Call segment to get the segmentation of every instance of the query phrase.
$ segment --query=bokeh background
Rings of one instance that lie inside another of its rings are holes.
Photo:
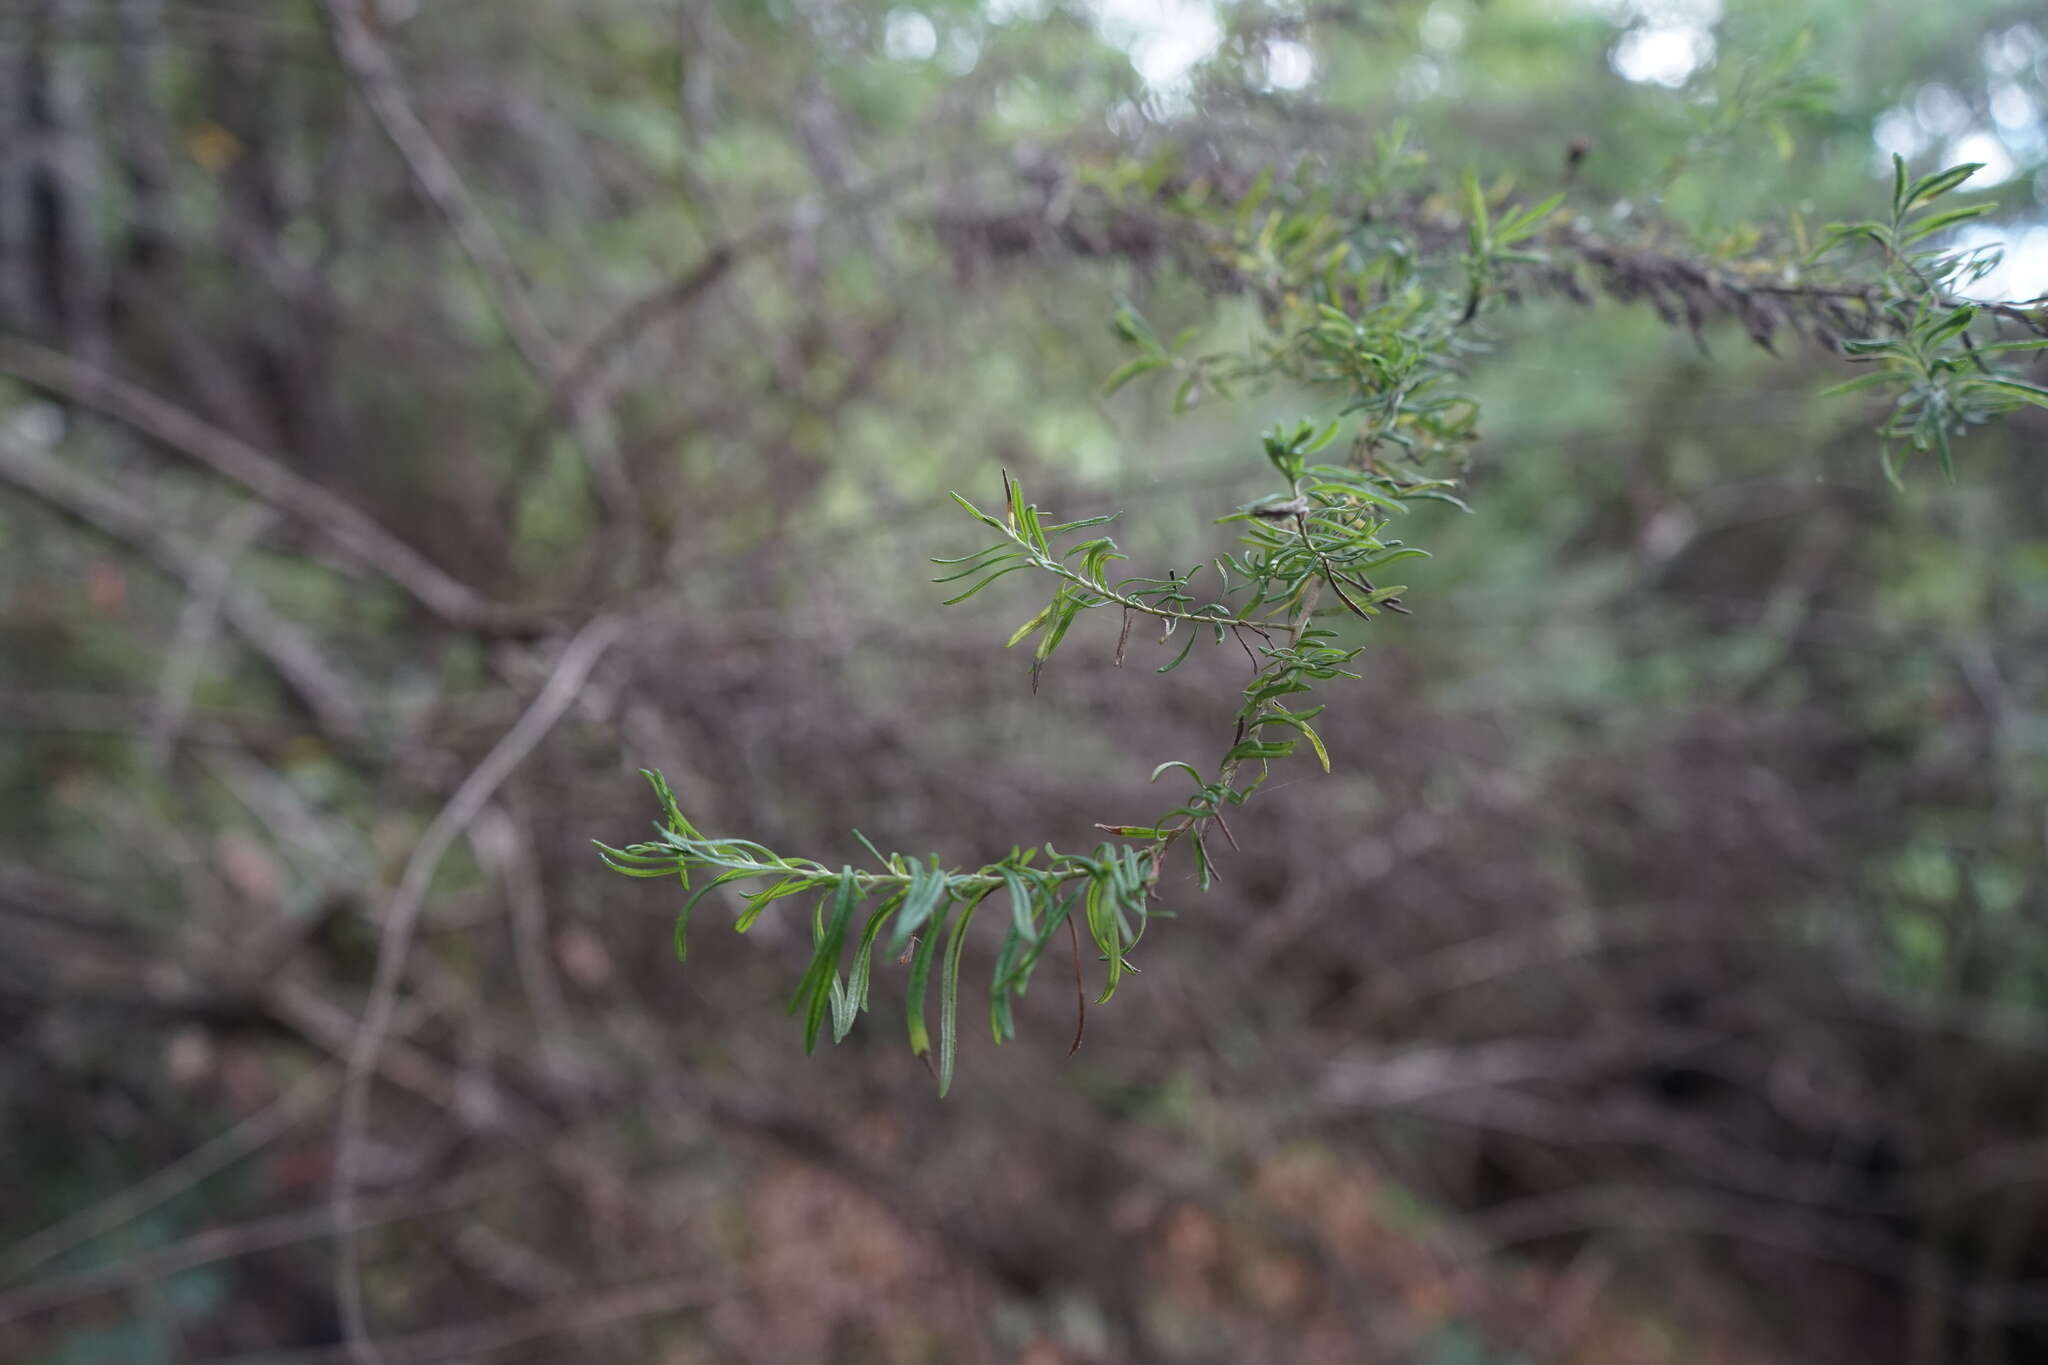
[[[1886,486],[1864,403],[1813,396],[1845,373],[1825,348],[1623,302],[1532,296],[1490,318],[1470,516],[1432,508],[1407,527],[1436,552],[1323,720],[1337,774],[1294,765],[1239,817],[1213,893],[1184,892],[1072,1059],[1073,998],[1049,970],[999,1052],[968,989],[960,1076],[944,1102],[903,1044],[896,965],[852,1037],[809,1058],[781,1006],[810,949],[802,910],[729,934],[730,901],[700,906],[687,966],[669,948],[676,888],[606,873],[589,844],[637,839],[655,811],[637,767],[664,769],[696,822],[836,864],[860,856],[850,831],[961,863],[1153,811],[1152,765],[1212,753],[1238,666],[1223,652],[1162,679],[1084,625],[1033,693],[1001,639],[1036,603],[1016,580],[941,612],[925,560],[979,543],[944,490],[992,498],[1001,466],[1064,517],[1116,510],[1141,566],[1213,554],[1212,518],[1266,489],[1255,432],[1317,402],[1285,392],[1181,414],[1143,382],[1104,400],[1114,300],[1239,343],[1254,315],[1191,279],[1142,213],[1094,217],[1074,206],[1155,156],[1335,176],[1400,119],[1438,167],[1549,194],[1589,233],[1709,259],[1882,206],[1890,151],[1922,170],[1975,160],[2009,257],[1979,288],[2012,299],[2048,290],[2048,27],[2037,5],[1976,0],[1386,0],[1338,5],[1061,0],[6,0],[0,7],[0,1358],[43,1364],[344,1361],[333,1172],[344,1073],[390,916],[418,907],[366,1108],[351,1229],[365,1319],[390,1362],[830,1362],[2005,1363],[2048,1360],[2047,510],[2038,412],[1968,440],[1952,485],[1925,466]]]

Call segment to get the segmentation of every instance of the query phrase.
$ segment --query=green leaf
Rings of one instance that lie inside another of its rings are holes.
[[[891,941],[891,951],[900,952],[943,902],[950,899],[947,878],[937,866],[937,859],[935,855],[929,864],[910,863],[903,908],[897,918]]]
[[[817,878],[799,875],[784,879],[761,891],[745,894],[747,906],[736,923],[736,931],[743,933],[750,929],[769,904],[784,897],[800,894],[821,884]]]
[[[966,905],[955,919],[949,938],[941,987],[940,1040],[937,1068],[939,1097],[944,1098],[950,1088],[953,1075],[957,1048],[957,1006],[961,960],[966,940],[966,930],[980,902],[979,898]]]
[[[880,931],[887,918],[903,903],[903,893],[899,891],[886,899],[870,916],[856,950],[856,957],[852,967],[849,991],[857,1011],[868,1010],[874,948]]]
[[[1331,766],[1328,754],[1324,744],[1317,732],[1305,722],[1301,722],[1300,729],[1309,741],[1325,774],[1331,773]]]
[[[955,596],[943,600],[941,605],[952,605],[966,601],[1006,574],[1032,567],[1028,562],[1010,565],[994,572],[965,591]]]
[[[1324,772],[1331,772],[1331,767],[1327,752],[1320,737],[1310,725],[1306,715],[1296,715],[1281,709],[1276,709],[1258,718],[1253,725],[1280,724],[1296,730],[1308,740]]]
[[[1047,537],[1041,524],[1035,505],[1025,505],[1022,510],[1022,524],[1021,528],[1029,541],[1042,555],[1050,556],[1051,552]]]
[[[1533,206],[1512,215],[1495,229],[1493,236],[1497,245],[1510,245],[1529,236],[1540,227],[1542,223],[1564,200],[1564,194],[1559,192]]]
[[[1179,667],[1188,657],[1197,638],[1196,634],[1192,629],[1187,635],[1180,651],[1171,661],[1154,671],[1161,674],[1170,672]]]
[[[1046,624],[1052,617],[1058,602],[1057,597],[1054,602],[1050,603],[1016,630],[1006,643],[1006,647],[1012,647],[1028,638]]]
[[[830,982],[830,1014],[832,1021],[832,1036],[835,1045],[841,1042],[850,1030],[857,1013],[851,1003],[852,998],[841,975],[835,971]]]
[[[854,837],[875,859],[877,863],[884,871],[893,871],[893,863],[860,831],[856,829],[852,831]]]
[[[1469,218],[1468,233],[1470,248],[1475,256],[1483,255],[1489,243],[1488,210],[1484,194],[1476,174],[1467,169],[1463,177],[1463,182]]]
[[[1020,938],[1029,941],[1036,938],[1034,898],[1022,875],[1013,866],[999,866],[998,871],[1008,892],[1012,913],[1013,928]]]
[[[1099,873],[1089,878],[1084,894],[1084,906],[1091,937],[1108,962],[1105,986],[1096,1003],[1105,1003],[1113,997],[1122,969],[1122,941],[1114,918],[1113,907],[1106,895],[1107,877]]]
[[[683,816],[676,800],[665,778],[658,770],[641,769],[641,774],[650,782],[658,797],[664,816],[673,832],[689,837],[697,837],[697,833]]]
[[[1133,379],[1150,372],[1169,367],[1173,363],[1169,357],[1155,354],[1140,356],[1122,364],[1104,381],[1101,392],[1105,396],[1113,394]]]
[[[2018,398],[2027,403],[2042,407],[2048,407],[2048,390],[2020,380],[1996,376],[1986,376],[1976,379],[1974,383]]]
[[[1128,302],[1120,302],[1113,316],[1112,327],[1118,336],[1130,343],[1158,348],[1158,338],[1143,318]]]
[[[1977,316],[1977,308],[1973,305],[1965,304],[1927,325],[1922,337],[1922,344],[1930,348],[1934,347],[1965,330]]]
[[[1982,168],[1984,163],[1965,163],[1931,174],[1916,181],[1906,193],[1904,206],[1909,209],[1931,201],[1956,188]]]
[[[956,572],[933,578],[932,582],[942,584],[973,576],[993,570],[997,565],[1012,560],[1020,560],[1024,557],[1019,551],[1002,552],[1003,546],[993,546],[975,554],[955,560],[933,560],[934,563],[967,565]]]
[[[861,894],[854,870],[849,866],[842,869],[836,891],[832,898],[832,912],[818,940],[810,968],[791,1005],[792,1009],[805,999],[809,1001],[805,1022],[805,1052],[811,1052],[831,1001],[848,922]]]
[[[1034,651],[1033,676],[1048,660],[1085,604],[1074,596],[1068,585],[1063,584],[1056,591],[1052,605],[1054,614],[1050,627],[1040,639]]]
[[[1020,482],[1009,478],[1005,472],[1005,483],[1008,505],[1009,525],[1020,533],[1025,530],[1026,510]]]
[[[1988,202],[1977,205],[1946,210],[1941,213],[1913,221],[1911,229],[1901,238],[1902,244],[1909,245],[1918,242],[1949,227],[1995,212],[1999,205]]]
[[[671,855],[659,866],[635,866],[617,859],[638,857],[627,850],[617,850],[593,840],[593,844],[598,848],[601,861],[613,870],[629,877],[644,878],[666,878],[679,875],[679,870],[686,878],[686,869],[682,869],[682,860]]]
[[[1037,939],[1008,975],[999,979],[996,988],[998,992],[1023,995],[1035,966],[1055,937],[1055,932],[1066,920],[1082,898],[1083,892],[1078,888],[1057,900],[1039,928]]]
[[[752,876],[762,875],[761,873],[744,870],[737,870],[724,873],[695,890],[686,900],[680,914],[687,917],[696,904],[706,895],[720,886]]]
[[[908,1032],[913,1055],[924,1056],[930,1051],[930,1039],[924,1016],[925,1003],[932,961],[940,932],[944,927],[944,914],[932,926],[932,931],[919,939],[912,961],[906,996]]]
[[[1883,385],[1904,381],[1906,375],[1890,369],[1880,369],[1828,387],[1820,390],[1818,396],[1823,397],[1839,396]]]
[[[955,491],[949,490],[949,496],[957,503],[977,519],[998,530],[1007,530],[1002,521],[984,512],[964,496]]]
[[[1896,468],[1888,442],[1881,442],[1880,447],[1881,468],[1888,482],[1896,492],[1903,494],[1906,490],[1904,483]]]
[[[990,1026],[994,1042],[999,1046],[1015,1035],[1014,1017],[1009,992],[1002,986],[1023,940],[1014,923],[1006,932],[993,969],[990,997]]]

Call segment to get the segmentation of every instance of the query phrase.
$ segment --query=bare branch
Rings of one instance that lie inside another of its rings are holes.
[[[528,291],[501,238],[477,206],[453,164],[415,111],[397,66],[384,46],[363,22],[353,0],[323,0],[337,52],[381,128],[405,162],[417,187],[445,220],[463,252],[488,285],[507,334],[529,369],[555,392],[566,392],[584,455],[607,515],[637,543],[640,535],[637,500],[617,450],[608,415],[584,385],[560,383],[570,364],[534,309]]]
[[[170,766],[191,708],[192,694],[214,640],[234,562],[277,518],[274,511],[260,502],[248,502],[227,517],[180,614],[167,660],[161,671],[144,746],[159,769]]]
[[[211,1140],[148,1177],[17,1243],[5,1258],[4,1271],[14,1279],[81,1244],[106,1235],[277,1140],[327,1102],[339,1086],[339,1077],[324,1069],[306,1077],[284,1095]]]
[[[384,1349],[389,1365],[437,1365],[494,1355],[540,1339],[628,1323],[653,1316],[705,1307],[764,1286],[757,1280],[747,1286],[700,1270],[645,1282],[571,1293],[528,1309],[461,1326],[432,1329],[392,1340]],[[268,1352],[261,1358],[270,1365],[345,1365],[352,1359],[345,1346],[284,1353]],[[240,1357],[241,1365],[255,1365],[252,1357]],[[236,1360],[225,1360],[214,1365],[238,1365]]]
[[[345,499],[287,469],[280,461],[140,387],[60,353],[12,337],[0,336],[0,372],[130,427],[247,490],[315,531],[353,562],[386,577],[434,615],[453,625],[477,628],[518,626],[518,617],[446,573]]]
[[[104,484],[92,482],[11,434],[0,431],[0,480],[34,496],[67,516],[135,549],[162,571],[186,584],[195,594],[205,590],[212,572],[212,558],[191,548],[159,524],[150,512]],[[361,744],[369,734],[366,716],[343,673],[330,663],[297,625],[277,615],[259,595],[244,587],[228,583],[222,590],[222,611],[231,628],[263,658],[329,737],[348,744]]]
[[[369,1086],[395,1012],[398,987],[431,880],[447,850],[486,806],[501,785],[565,714],[589,673],[626,627],[623,618],[604,616],[589,622],[565,648],[536,700],[469,775],[436,816],[414,850],[381,916],[378,958],[368,1003],[351,1045],[338,1134],[332,1213],[338,1234],[337,1290],[352,1360],[371,1365],[383,1359],[370,1338],[363,1305],[358,1246],[354,1226],[368,1116]]]
[[[334,1231],[336,1213],[329,1203],[236,1225],[216,1228],[103,1268],[26,1286],[0,1295],[0,1325],[102,1294],[119,1291],[172,1276],[202,1266],[325,1237]],[[349,1231],[423,1217],[457,1208],[532,1179],[531,1173],[510,1164],[468,1173],[432,1190],[399,1190],[362,1203],[352,1211],[357,1221]]]

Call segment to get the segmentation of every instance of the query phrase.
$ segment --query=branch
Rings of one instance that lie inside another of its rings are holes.
[[[214,1263],[321,1238],[336,1230],[334,1209],[329,1203],[232,1226],[215,1228],[106,1267],[33,1284],[0,1294],[0,1326],[98,1295],[122,1291]],[[435,1190],[402,1190],[383,1194],[354,1208],[348,1233],[452,1210],[518,1186],[523,1172],[511,1164],[459,1176]]]
[[[394,1017],[398,987],[431,880],[444,854],[489,802],[498,789],[568,710],[587,676],[628,625],[622,617],[600,616],[586,625],[564,649],[550,677],[529,708],[464,781],[422,835],[380,917],[379,950],[369,1000],[350,1047],[337,1140],[332,1209],[338,1237],[337,1290],[350,1357],[360,1365],[373,1365],[383,1359],[371,1340],[364,1312],[355,1219],[368,1114],[369,1084]]]
[[[285,1094],[206,1143],[148,1177],[16,1243],[1,1264],[8,1279],[15,1279],[84,1243],[93,1241],[149,1212],[278,1139],[329,1101],[339,1081],[325,1069],[307,1076]]]
[[[475,203],[454,166],[416,112],[391,55],[361,19],[354,0],[322,0],[337,53],[381,127],[406,164],[417,187],[446,222],[466,257],[486,282],[511,341],[529,369],[554,391],[562,390],[561,377],[568,373],[567,358],[541,321],[503,241]],[[578,384],[566,388],[583,451],[607,515],[638,544],[637,498],[624,470],[604,412],[589,400],[588,390]]]
[[[251,500],[225,520],[210,549],[201,578],[195,583],[180,614],[159,681],[143,746],[160,769],[169,768],[191,710],[192,696],[213,643],[236,559],[277,519],[273,509]]]
[[[534,615],[501,606],[442,570],[347,500],[289,470],[277,459],[138,386],[62,354],[13,337],[0,335],[0,372],[58,398],[122,423],[246,490],[310,528],[351,561],[391,581],[433,615],[451,625],[477,629],[516,630],[533,628]]]
[[[495,1355],[541,1339],[630,1323],[644,1318],[702,1308],[767,1289],[783,1276],[753,1277],[744,1283],[720,1278],[702,1269],[636,1283],[573,1292],[528,1308],[468,1324],[419,1331],[390,1341],[384,1351],[389,1365],[437,1365]],[[264,1365],[348,1365],[353,1358],[345,1346],[263,1354]],[[219,1361],[216,1365],[257,1365],[254,1358],[245,1356]],[[809,1272],[787,1272],[790,1279],[801,1278]]]
[[[103,483],[93,482],[8,433],[0,432],[0,480],[36,497],[68,517],[133,548],[163,572],[183,583],[197,597],[207,592],[215,572],[215,558],[190,548],[158,523],[156,517]],[[258,594],[231,581],[220,588],[223,615],[235,632],[266,662],[327,736],[350,747],[364,743],[370,735],[366,715],[342,672],[326,659],[299,626],[277,615]]]

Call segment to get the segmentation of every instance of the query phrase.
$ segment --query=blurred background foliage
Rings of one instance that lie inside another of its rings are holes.
[[[1290,392],[1173,415],[1170,384],[1099,391],[1125,352],[1107,322],[1126,296],[1160,329],[1240,341],[1255,310],[1212,293],[1144,196],[1181,172],[1349,173],[1397,119],[1444,186],[1466,167],[1617,245],[1709,262],[1775,252],[1882,206],[1893,151],[1921,172],[1967,159],[2001,211],[1963,230],[2009,246],[1987,298],[2048,290],[2048,27],[2030,4],[1708,0],[1393,0],[1310,6],[1173,0],[707,3],[649,0],[12,0],[0,14],[0,1237],[0,1355],[33,1362],[343,1360],[332,1177],[343,1061],[359,1038],[382,933],[414,890],[420,918],[375,1074],[352,1222],[364,1315],[390,1361],[2026,1362],[2048,1353],[2047,505],[2026,464],[2048,427],[2026,412],[1961,444],[1953,484],[1924,462],[1886,485],[1865,399],[1813,396],[1849,372],[1821,345],[1534,292],[1489,317],[1471,514],[1420,509],[1409,616],[1372,625],[1364,678],[1320,719],[1337,775],[1297,763],[1241,818],[1216,891],[1182,903],[1069,1061],[1073,1000],[1042,984],[1000,1053],[972,1028],[944,1105],[885,1017],[807,1060],[778,1008],[810,951],[801,911],[733,938],[707,901],[687,968],[668,946],[674,891],[608,875],[589,849],[646,828],[641,765],[663,768],[699,824],[838,862],[861,856],[849,830],[968,863],[1153,808],[1152,764],[1209,748],[1240,674],[1224,652],[1166,677],[1112,668],[1105,622],[1083,623],[1037,692],[1000,644],[1030,594],[998,587],[941,615],[925,559],[976,544],[945,488],[992,503],[999,465],[1062,518],[1116,510],[1137,563],[1196,562],[1220,546],[1210,520],[1269,488],[1255,433],[1314,400]],[[458,827],[436,818],[571,664],[577,626],[624,622],[546,733]]]

